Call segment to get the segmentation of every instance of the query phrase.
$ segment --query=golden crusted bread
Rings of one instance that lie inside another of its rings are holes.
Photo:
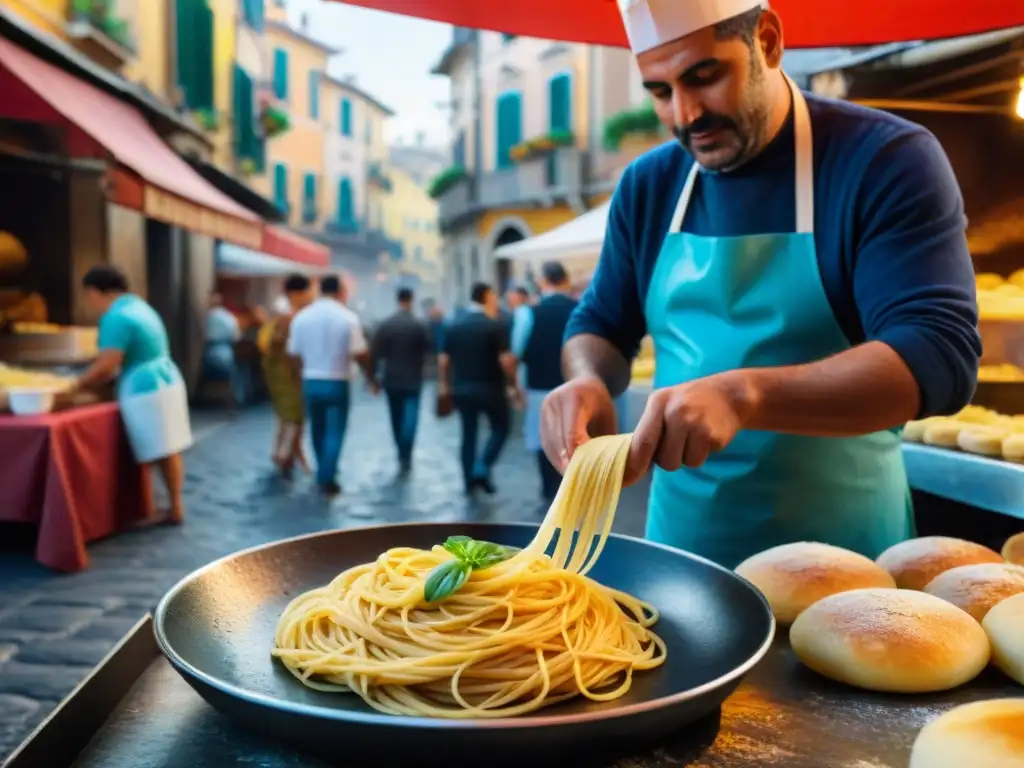
[[[901,693],[937,692],[957,687],[975,678],[990,662],[990,644],[982,627],[965,612],[949,603],[926,593],[908,590],[864,589],[840,593],[823,599],[804,611],[793,624],[790,631],[790,641],[795,654],[809,668],[830,679],[868,690]]]
[[[908,540],[890,547],[877,558],[876,562],[893,576],[899,589],[922,590],[939,574],[956,567],[981,563],[1003,563],[1001,554],[979,544],[956,538],[932,536]]]
[[[912,748],[909,768],[1024,768],[1024,698],[981,701],[956,707],[927,724],[918,735]]]
[[[942,573],[926,586],[924,591],[952,603],[968,613],[976,620],[981,622],[990,609],[998,603],[1007,598],[1024,592],[1024,567],[1005,563],[988,563],[958,567]]]
[[[897,585],[889,573],[868,558],[853,551],[817,542],[798,542],[775,547],[750,557],[736,568],[736,573],[754,584],[766,597],[778,622],[782,624],[790,624],[807,608],[824,597],[849,590],[874,587],[895,589]]]
[[[982,622],[982,626],[988,636],[992,646],[992,660],[994,665],[1015,681],[1024,686],[1024,593],[1002,600],[989,611]]]

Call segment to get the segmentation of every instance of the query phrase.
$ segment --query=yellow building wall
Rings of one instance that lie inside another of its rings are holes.
[[[172,16],[168,4],[171,0],[141,0],[136,4],[134,18],[134,31],[137,43],[135,59],[127,64],[124,70],[124,75],[128,80],[142,84],[154,93],[173,103],[176,86],[172,64],[173,58],[171,47],[174,39],[168,33]]]
[[[50,33],[62,39],[66,39],[65,26],[69,6],[67,0],[0,0],[0,6],[12,12],[37,29]]]
[[[234,168],[233,115],[233,94],[234,66],[236,58],[236,43],[238,23],[238,0],[208,0],[214,15],[214,89],[215,107],[221,118],[218,130],[211,136],[213,143],[213,161],[224,170],[229,171]]]
[[[577,214],[570,208],[565,205],[546,209],[515,209],[493,210],[486,211],[479,219],[477,223],[477,235],[482,242],[486,243],[499,234],[495,229],[502,221],[513,217],[526,223],[530,230],[527,236],[541,234],[576,218]]]
[[[440,281],[442,269],[441,255],[442,239],[437,227],[437,203],[427,195],[426,191],[404,172],[399,169],[391,169],[392,190],[385,203],[384,229],[389,238],[402,242],[405,257],[401,265],[402,269],[419,275],[424,282],[431,283]],[[421,249],[421,258],[418,262],[415,257],[417,247]]]
[[[324,87],[320,88],[320,121],[310,118],[309,75],[310,70],[325,71],[327,62],[327,54],[319,48],[307,44],[287,33],[269,27],[266,32],[267,80],[272,83],[274,49],[281,48],[288,52],[288,99],[284,105],[289,115],[291,126],[288,131],[267,141],[267,156],[266,173],[252,177],[252,187],[266,197],[273,198],[273,180],[274,168],[277,163],[284,163],[288,170],[289,203],[290,207],[289,224],[310,229],[319,225],[334,208],[326,188],[324,169],[324,131],[322,123],[325,113]],[[317,222],[302,222],[303,180],[306,173],[317,174]],[[268,12],[275,4],[271,0],[266,5]]]

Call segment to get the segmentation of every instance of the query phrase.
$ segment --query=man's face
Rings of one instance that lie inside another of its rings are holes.
[[[751,47],[743,38],[718,39],[714,28],[707,28],[639,55],[638,63],[645,86],[652,96],[655,109],[662,122],[704,168],[720,171],[733,170],[755,155],[765,146],[773,91],[767,77],[768,70],[779,66],[782,51],[781,30],[775,14],[765,11]]]
[[[493,290],[489,290],[485,295],[483,305],[487,314],[493,316],[497,316],[500,312],[500,303],[498,293]]]
[[[511,290],[506,295],[506,301],[510,309],[514,310],[521,306],[525,303],[525,298],[519,290]]]

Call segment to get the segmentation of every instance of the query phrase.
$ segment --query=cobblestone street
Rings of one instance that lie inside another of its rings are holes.
[[[189,452],[186,497],[188,520],[184,526],[124,534],[90,545],[91,569],[76,575],[57,575],[33,563],[30,544],[0,555],[0,759],[10,752],[87,673],[175,581],[197,567],[238,549],[319,530],[408,521],[536,521],[543,515],[534,457],[526,453],[518,434],[509,441],[495,475],[498,495],[467,501],[462,492],[458,461],[458,420],[437,421],[431,411],[432,394],[426,394],[412,475],[399,482],[384,400],[362,395],[355,402],[341,466],[342,496],[328,502],[313,491],[311,480],[300,476],[290,485],[272,475],[269,459],[273,423],[268,407],[253,409],[230,421],[202,413],[195,415],[196,446]],[[642,530],[644,489],[629,489],[623,498],[616,530],[636,534]]]

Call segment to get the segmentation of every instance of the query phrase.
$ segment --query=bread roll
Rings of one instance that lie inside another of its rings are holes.
[[[958,448],[958,439],[960,431],[966,426],[966,422],[961,422],[951,418],[939,419],[926,425],[921,440],[928,445],[947,448]]]
[[[990,563],[958,567],[942,573],[926,586],[925,592],[945,600],[959,607],[980,622],[992,607],[1003,600],[1017,594],[1024,593],[1024,567],[1004,563],[998,564]]]
[[[839,593],[819,601],[800,614],[791,627],[790,639],[795,655],[809,668],[830,679],[868,690],[898,693],[922,693],[949,690],[974,679],[990,661],[990,645],[984,629],[965,612],[945,601],[921,592],[906,590],[866,589]]]
[[[1016,432],[1011,434],[1003,440],[1002,449],[1002,456],[1005,460],[1017,463],[1024,463],[1024,433]]]
[[[1024,698],[981,701],[956,707],[927,724],[919,733],[913,745],[909,768],[1024,768]]]
[[[1009,537],[1002,546],[1000,554],[1008,563],[1024,566],[1024,532],[1020,532]]]
[[[890,547],[877,558],[876,562],[893,576],[899,589],[923,590],[936,576],[955,567],[980,563],[1002,563],[1003,559],[1000,554],[979,544],[956,538],[933,536],[909,540]]]
[[[983,628],[988,636],[992,647],[992,662],[1002,671],[1018,683],[1024,686],[1024,594],[1018,594],[996,604],[987,614],[982,623]]]
[[[778,622],[782,624],[791,624],[801,612],[822,598],[849,590],[874,587],[896,589],[895,581],[885,570],[863,555],[844,549],[817,542],[800,542],[775,547],[748,558],[736,568],[736,573],[754,584],[766,597]]]
[[[930,417],[925,419],[910,421],[905,424],[902,434],[902,440],[909,442],[914,442],[919,443],[923,441],[924,433],[928,426],[937,421],[942,420],[941,417]]]
[[[971,425],[961,430],[958,435],[957,442],[960,449],[971,453],[993,457],[1002,457],[1004,439],[1010,435],[1010,430],[997,427]]]

